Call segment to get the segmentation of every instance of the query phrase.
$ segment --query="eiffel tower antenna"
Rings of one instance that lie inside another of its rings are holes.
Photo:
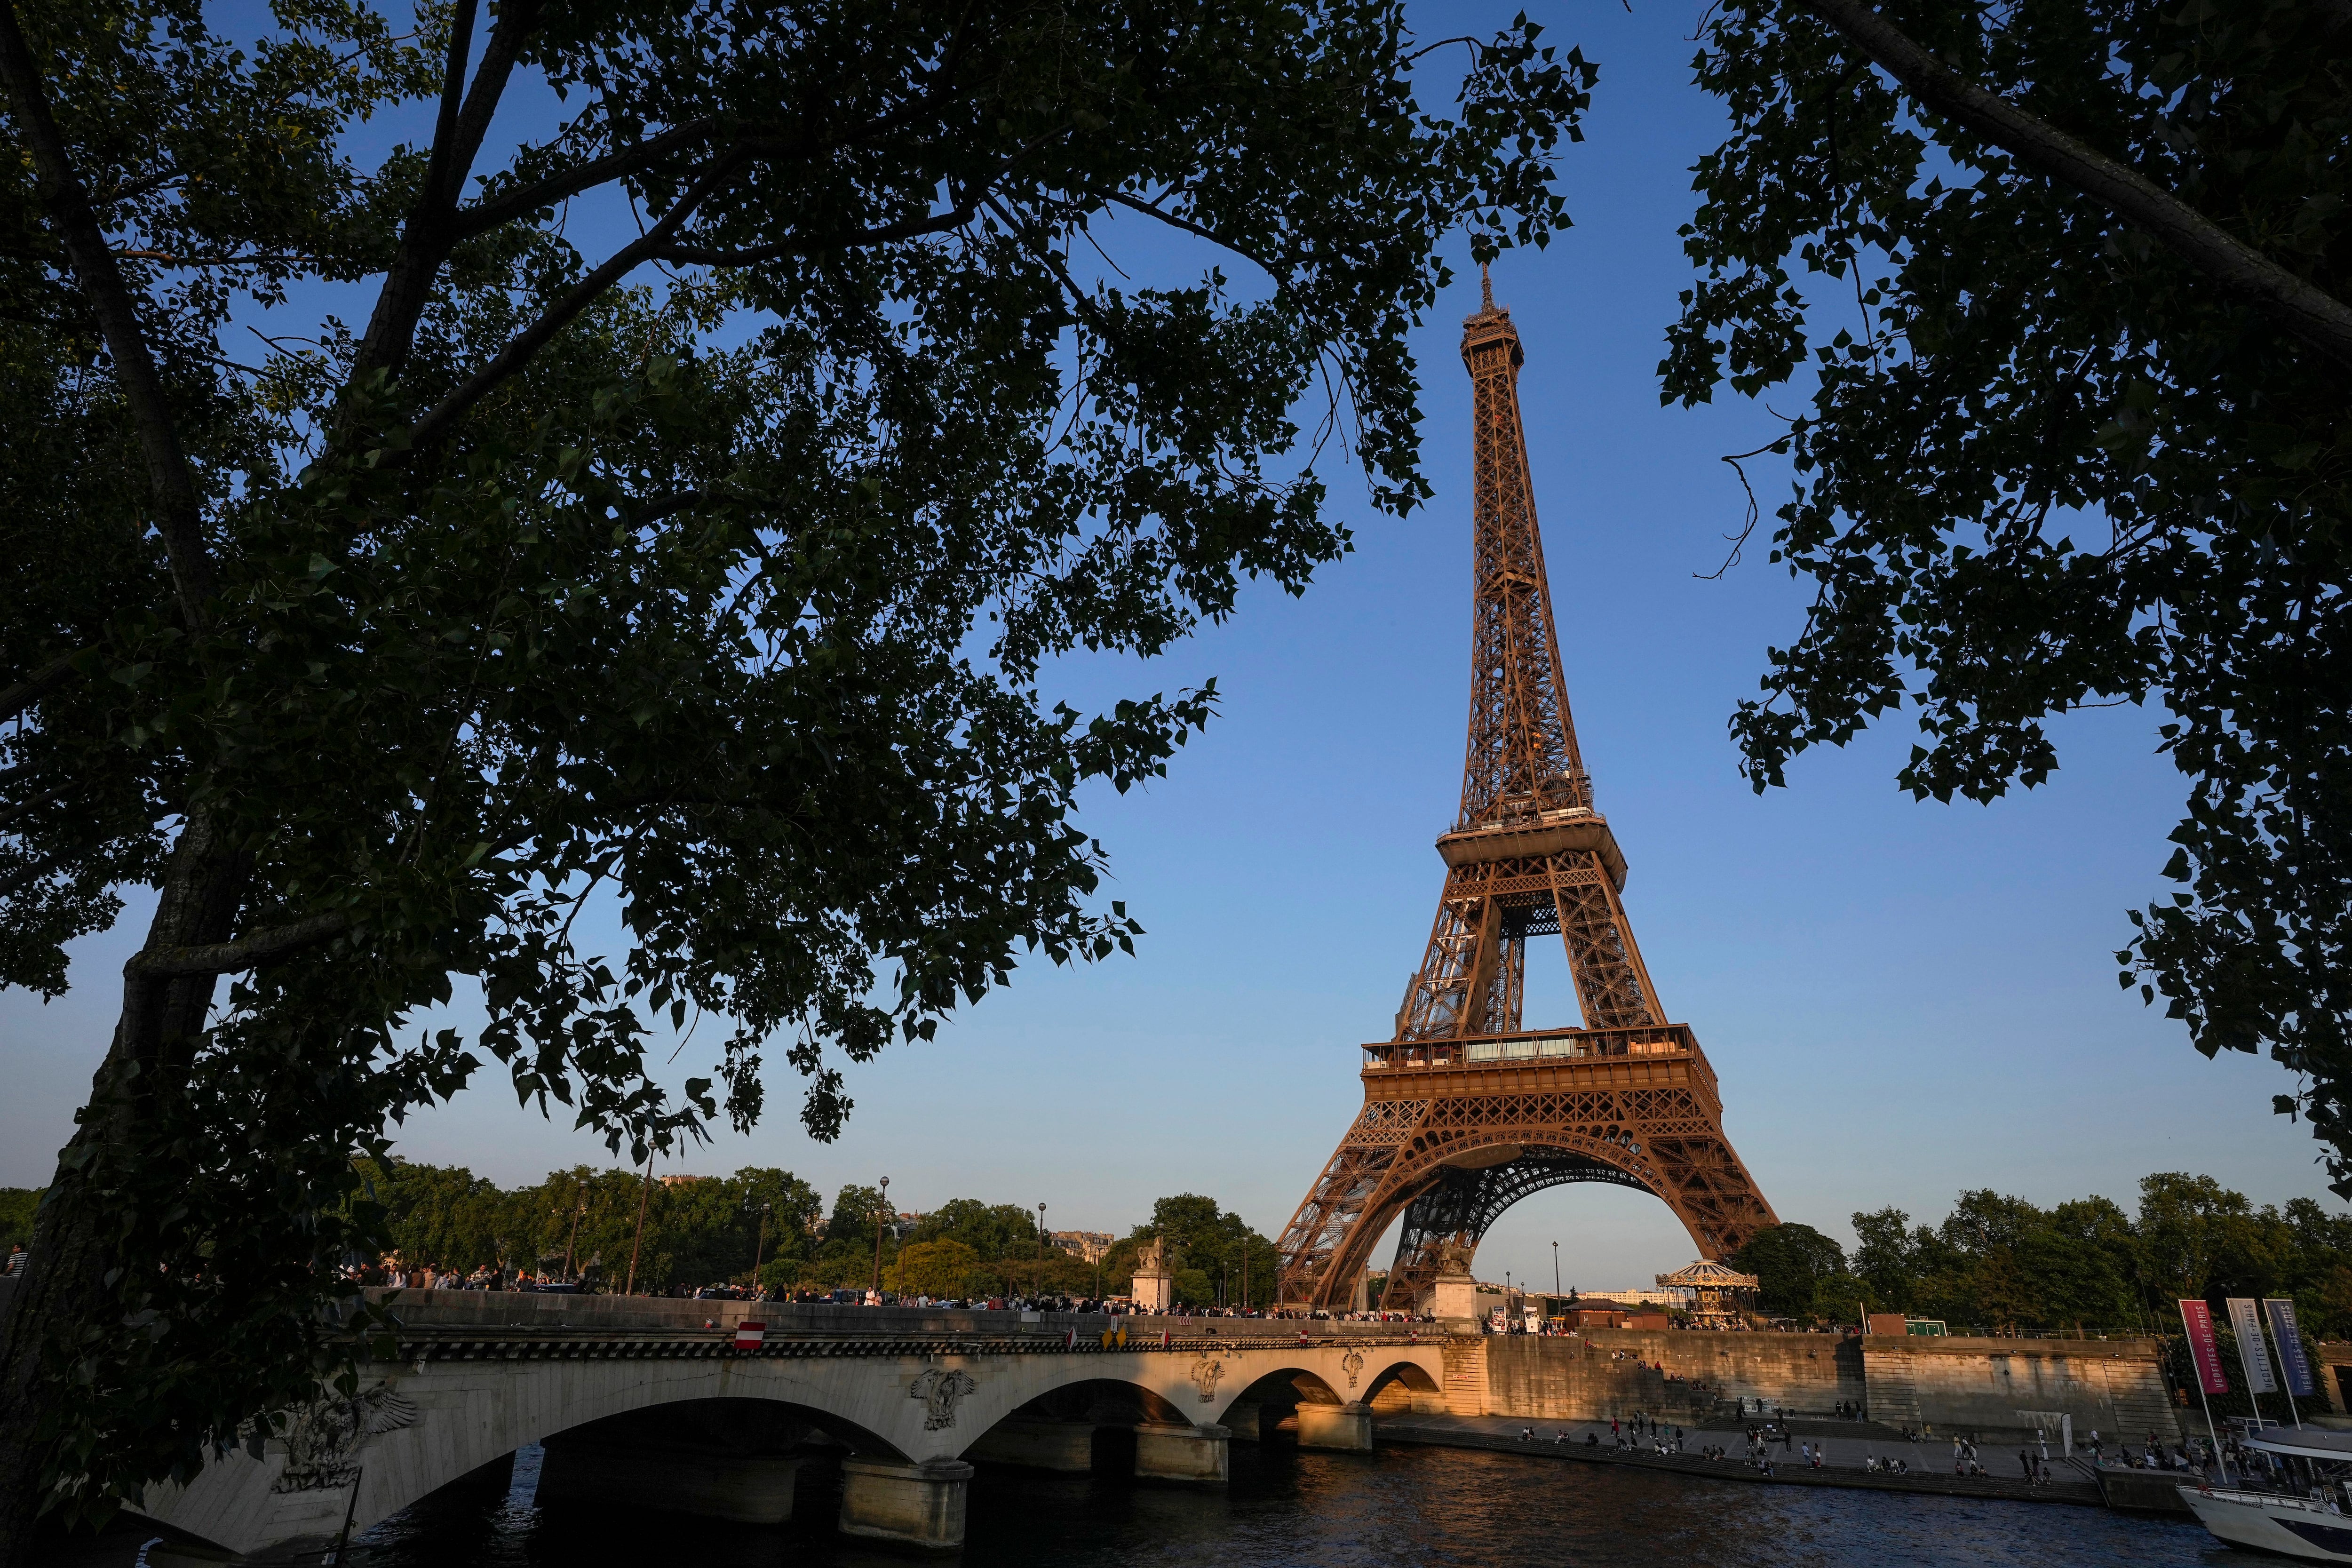
[[[1716,1079],[1688,1026],[1668,1022],[1621,900],[1628,866],[1594,800],[1570,711],[1516,386],[1525,353],[1507,309],[1495,306],[1489,270],[1482,264],[1482,309],[1465,321],[1461,351],[1473,384],[1474,489],[1471,697],[1460,807],[1452,828],[1436,841],[1447,877],[1422,962],[1409,983],[1391,1040],[1364,1046],[1365,1107],[1278,1243],[1282,1302],[1345,1310],[1381,1237],[1402,1214],[1404,1221],[1383,1307],[1418,1308],[1442,1266],[1463,1267],[1491,1223],[1523,1195],[1566,1182],[1600,1181],[1647,1190],[1671,1205],[1706,1259],[1725,1258],[1776,1219],[1724,1134]],[[1584,1026],[1528,1030],[1521,1020],[1526,940],[1553,934],[1564,941]]]

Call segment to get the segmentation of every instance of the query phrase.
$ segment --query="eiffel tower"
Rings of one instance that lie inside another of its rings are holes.
[[[1724,1134],[1716,1078],[1688,1026],[1668,1022],[1621,902],[1627,865],[1593,799],[1567,703],[1517,394],[1523,351],[1507,310],[1496,308],[1488,280],[1481,310],[1466,320],[1462,349],[1475,391],[1472,697],[1460,816],[1436,844],[1447,875],[1423,958],[1407,990],[1391,1040],[1362,1046],[1364,1107],[1280,1238],[1279,1300],[1297,1306],[1347,1310],[1381,1236],[1403,1215],[1383,1307],[1419,1308],[1444,1263],[1461,1268],[1496,1217],[1527,1194],[1570,1182],[1607,1182],[1652,1193],[1673,1207],[1706,1259],[1722,1259],[1777,1220]],[[1527,1030],[1520,1017],[1527,940],[1553,934],[1564,940],[1585,1027]]]

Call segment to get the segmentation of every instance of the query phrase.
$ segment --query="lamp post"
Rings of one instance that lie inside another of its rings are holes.
[[[584,1215],[586,1184],[584,1179],[577,1184],[565,1262],[566,1280],[577,1280],[573,1267],[577,1231],[581,1217]]]
[[[772,1208],[769,1202],[761,1202],[759,1211],[758,1237],[755,1242],[755,1258],[751,1279],[751,1284],[756,1295],[760,1289],[759,1274],[764,1248],[764,1230]],[[744,1206],[749,1209],[749,1195],[747,1194]]]
[[[1043,1264],[1046,1238],[1045,1219],[1047,1205],[1041,1201],[1037,1205],[1038,1215],[1037,1229],[1037,1277],[1033,1282],[1033,1292],[1042,1291]]]
[[[880,1299],[881,1264],[883,1239],[883,1226],[888,1215],[887,1197],[888,1177],[880,1177],[879,1189],[881,1213],[877,1215],[877,1237],[872,1289],[877,1304]]]
[[[638,1262],[650,1185],[650,1169],[654,1154],[654,1149],[648,1144],[645,1173],[641,1186],[640,1205],[633,1240],[631,1260],[624,1294],[634,1295],[634,1279]]]
[[[1555,1257],[1555,1297],[1559,1296],[1560,1292],[1560,1276],[1559,1256],[1559,1243],[1555,1240],[1551,1245]]]

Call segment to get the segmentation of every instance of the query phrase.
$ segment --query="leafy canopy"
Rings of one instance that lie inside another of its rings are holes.
[[[1685,238],[1699,272],[1660,369],[1668,401],[1798,384],[1811,398],[1773,448],[1795,459],[1794,496],[1778,510],[1772,556],[1817,589],[1807,623],[1731,723],[1757,788],[1780,784],[1791,757],[1910,705],[1922,735],[1897,780],[1919,796],[1989,800],[2057,767],[2048,720],[2081,707],[2159,698],[2170,714],[2158,733],[2190,787],[2165,874],[2181,889],[2141,912],[2118,979],[2185,1022],[2200,1051],[2266,1049],[2302,1081],[2277,1109],[2310,1119],[2343,1194],[2352,1182],[2352,605],[2347,598],[2352,448],[2342,369],[2085,197],[2028,173],[1974,134],[1916,109],[1852,46],[1798,6],[1733,0],[1710,13],[1696,72],[1731,110],[1731,135],[1696,167],[1702,205]],[[2273,0],[1941,5],[1895,0],[1878,11],[1967,78],[2167,188],[2238,238],[2339,300],[2352,288],[2344,243],[2352,89],[2341,69],[2350,24],[2340,7]]]
[[[1156,654],[1264,577],[1296,594],[1349,539],[1326,492],[1327,445],[1342,439],[1375,511],[1402,514],[1423,496],[1407,333],[1447,278],[1438,248],[1465,229],[1479,258],[1564,224],[1550,162],[1594,76],[1525,23],[1430,54],[1388,0],[1034,0],[992,7],[928,4],[455,0],[399,16],[322,0],[277,0],[258,37],[232,38],[195,0],[28,1],[0,37],[16,157],[0,166],[0,560],[12,606],[1,632],[0,982],[58,993],[67,943],[113,921],[126,884],[157,889],[155,926],[126,977],[123,1021],[57,1190],[51,1266],[10,1342],[9,1378],[38,1339],[52,1401],[29,1423],[50,1483],[101,1510],[344,1364],[319,1325],[340,1257],[383,1239],[350,1163],[412,1108],[455,1093],[494,1058],[525,1102],[561,1103],[633,1154],[761,1113],[762,1056],[776,1045],[807,1081],[803,1124],[831,1138],[850,1108],[840,1071],[1003,982],[1024,950],[1061,962],[1128,948],[1137,923],[1093,903],[1103,856],[1071,819],[1081,785],[1150,778],[1213,709],[1213,687],[1077,713],[1041,691],[1040,670],[1066,653]],[[696,1017],[717,1065],[674,1099],[646,1068],[647,1030]],[[1138,287],[1108,260],[1141,234],[1201,248],[1196,282]],[[486,1026],[412,1036],[409,1019],[478,984]],[[625,952],[582,951],[574,924],[593,899],[618,910]]]

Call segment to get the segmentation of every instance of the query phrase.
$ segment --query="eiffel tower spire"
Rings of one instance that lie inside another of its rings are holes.
[[[1483,309],[1465,321],[1462,352],[1473,385],[1473,588],[1471,699],[1460,810],[1453,830],[1437,842],[1452,874],[1427,950],[1400,1012],[1398,1039],[1422,1040],[1507,1032],[1519,1027],[1526,938],[1534,925],[1563,934],[1586,1025],[1598,1027],[1661,1022],[1654,992],[1619,900],[1627,867],[1604,818],[1595,811],[1567,698],[1517,390],[1524,352],[1507,310],[1494,306],[1490,281],[1482,275]]]
[[[1364,1047],[1365,1108],[1279,1242],[1283,1301],[1344,1308],[1381,1233],[1403,1215],[1386,1305],[1416,1306],[1444,1257],[1466,1258],[1493,1220],[1523,1195],[1566,1182],[1603,1181],[1650,1191],[1672,1205],[1706,1258],[1725,1257],[1775,1218],[1723,1133],[1715,1076],[1686,1026],[1668,1024],[1621,902],[1627,864],[1593,798],[1569,706],[1516,386],[1525,352],[1482,267],[1482,309],[1465,321],[1461,351],[1473,384],[1472,679],[1461,805],[1453,827],[1435,841],[1447,876],[1421,964],[1409,983],[1391,1040]],[[1521,1018],[1528,938],[1561,937],[1578,993],[1584,1029],[1524,1030]]]

